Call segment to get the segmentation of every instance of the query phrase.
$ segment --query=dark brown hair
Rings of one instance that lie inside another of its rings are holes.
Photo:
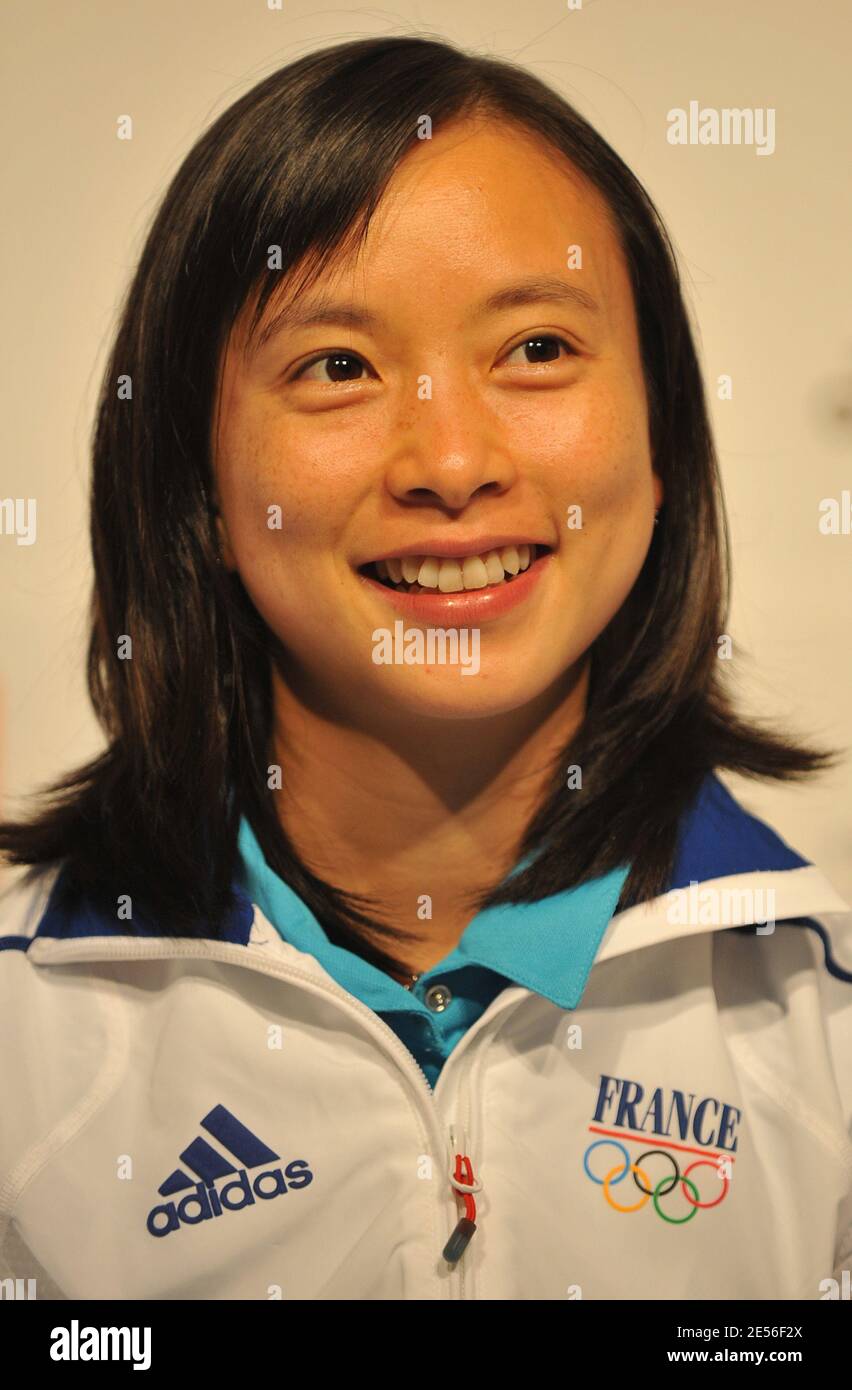
[[[392,945],[410,937],[368,915],[369,904],[312,875],[287,841],[269,788],[272,638],[237,577],[218,565],[210,439],[221,349],[241,308],[255,298],[254,330],[271,296],[297,265],[311,265],[313,274],[365,231],[397,163],[417,142],[418,120],[427,113],[436,129],[474,113],[510,120],[561,152],[602,193],[629,269],[639,328],[654,464],[665,486],[665,502],[643,570],[625,604],[593,645],[587,713],[526,832],[522,853],[530,865],[476,900],[478,906],[538,900],[623,864],[632,866],[619,905],[627,906],[667,890],[680,818],[709,772],[721,768],[761,777],[788,778],[829,765],[833,758],[735,713],[716,649],[728,615],[728,539],[701,376],[669,238],[650,197],[619,156],[569,103],[532,75],[505,61],[464,52],[435,37],[361,39],[316,51],[265,78],[217,119],[185,157],[156,214],[128,292],[102,386],[93,439],[91,539],[95,575],[87,672],[91,699],[108,741],[104,753],[40,793],[46,804],[31,820],[0,825],[0,850],[12,864],[64,860],[69,883],[114,916],[117,893],[129,893],[163,933],[216,935],[230,904],[240,816],[248,816],[270,865],[299,893],[332,939],[385,969],[405,970]],[[566,790],[566,765],[582,765],[583,789]],[[269,246],[282,247],[282,270],[268,270]],[[132,660],[118,659],[119,638],[132,637]],[[132,381],[132,399],[119,398],[119,378]]]

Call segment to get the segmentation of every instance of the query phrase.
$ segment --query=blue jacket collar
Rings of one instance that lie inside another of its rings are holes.
[[[536,903],[506,905],[481,911],[468,925],[456,949],[435,968],[444,970],[465,964],[485,966],[569,1008],[577,1005],[604,934],[611,920],[628,870],[623,866],[602,877]],[[708,775],[693,806],[682,820],[670,889],[753,873],[774,873],[791,882],[797,870],[808,869],[810,862],[791,848],[767,825],[741,808],[715,775]],[[352,953],[332,945],[304,901],[267,866],[250,826],[244,817],[239,830],[239,864],[234,880],[234,906],[218,939],[246,945],[250,938],[255,904],[286,941],[318,958],[338,980],[350,979],[360,997],[381,996],[387,1008],[386,990],[391,979]],[[68,892],[64,874],[59,874],[37,930],[37,936],[65,939],[76,937],[115,937],[117,933],[156,938],[165,935],[160,925],[135,918],[125,922]],[[816,901],[780,915],[779,920],[821,910]],[[568,924],[570,931],[554,932],[553,923]],[[396,986],[397,997],[410,998],[407,992]],[[615,926],[628,914],[619,914]]]
[[[456,948],[422,977],[422,982],[445,977],[451,970],[466,965],[484,966],[568,1009],[578,1006],[601,941],[612,918],[628,872],[626,865],[584,884],[535,903],[502,905],[479,912],[468,924]],[[797,869],[808,862],[783,842],[769,827],[744,811],[715,776],[709,776],[682,824],[669,888],[755,871]],[[411,996],[384,973],[346,949],[334,946],[302,900],[267,864],[249,823],[243,818],[239,838],[245,891],[285,940],[298,949],[314,956],[338,981],[375,1009],[417,1007]]]
[[[704,779],[696,800],[682,821],[669,889],[683,888],[693,882],[699,883],[744,873],[794,869],[806,866],[810,863],[790,847],[767,825],[744,810],[714,774]]]

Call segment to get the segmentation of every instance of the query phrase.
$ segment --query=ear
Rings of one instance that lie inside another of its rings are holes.
[[[655,511],[659,510],[665,500],[663,482],[658,474],[655,470],[653,473],[653,487],[654,493]]]
[[[221,560],[223,567],[231,571],[235,571],[237,567],[224,517],[217,507],[215,508],[216,526]]]

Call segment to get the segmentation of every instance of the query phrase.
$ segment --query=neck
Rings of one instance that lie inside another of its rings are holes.
[[[559,755],[583,721],[588,683],[588,663],[582,663],[525,708],[482,719],[452,721],[425,717],[359,719],[307,698],[296,679],[274,667],[274,759],[282,768],[283,791],[278,795],[279,816],[290,841],[309,870],[341,889],[370,898],[364,909],[374,919],[412,933],[411,947],[403,954],[412,971],[424,971],[452,950],[475,911],[470,899],[501,881],[515,864],[526,827],[552,782]],[[402,948],[393,941],[387,947],[396,955]]]

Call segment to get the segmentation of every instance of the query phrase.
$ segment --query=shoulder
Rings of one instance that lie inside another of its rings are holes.
[[[815,922],[815,926],[821,929],[827,942],[823,967],[819,972],[819,987],[828,1040],[835,1063],[838,1086],[849,1121],[849,1132],[852,1137],[852,913],[832,915],[831,921]]]
[[[714,981],[729,1047],[745,1072],[789,1124],[804,1126],[830,1150],[847,1170],[852,1191],[852,912],[775,922],[770,930],[741,927],[716,933],[714,945]]]

